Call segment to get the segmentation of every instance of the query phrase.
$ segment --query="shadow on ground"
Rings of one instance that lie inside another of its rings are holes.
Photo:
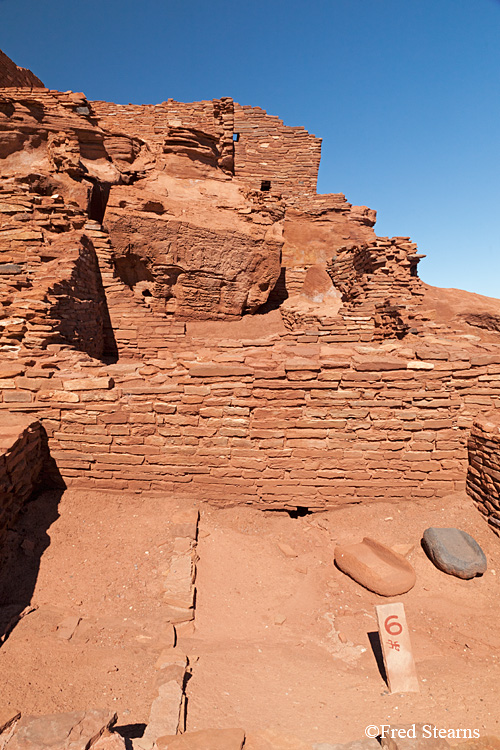
[[[49,455],[46,445],[47,455],[43,475],[31,497],[24,505],[16,519],[7,530],[0,549],[0,649],[21,618],[29,613],[40,566],[41,557],[51,542],[47,531],[58,517],[58,508],[65,486],[54,460]],[[42,440],[46,443],[47,439],[44,430]]]

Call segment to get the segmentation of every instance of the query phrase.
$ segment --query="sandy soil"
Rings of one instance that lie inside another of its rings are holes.
[[[201,506],[195,629],[179,628],[178,647],[190,656],[194,674],[188,683],[188,729],[241,726],[249,732],[267,728],[308,741],[342,742],[362,737],[367,724],[425,722],[444,728],[477,727],[481,734],[500,734],[498,698],[500,636],[498,630],[500,540],[492,533],[466,495],[460,493],[438,502],[358,505],[300,518],[243,507],[222,510]],[[168,519],[178,505],[174,499],[157,500],[135,495],[113,495],[67,491],[60,500],[49,492],[28,506],[12,542],[16,548],[0,587],[2,606],[34,604],[39,608],[23,618],[0,649],[0,702],[34,715],[91,706],[111,707],[119,713],[119,724],[145,724],[156,693],[155,659],[168,640],[159,579],[172,545]],[[415,589],[397,599],[405,604],[421,686],[420,694],[390,695],[377,665],[368,634],[376,630],[374,604],[388,601],[363,589],[335,568],[332,561],[335,543],[360,540],[366,534],[388,544],[409,543],[416,545],[408,557],[418,573]],[[457,526],[473,534],[488,555],[489,569],[482,578],[464,582],[436,570],[418,545],[422,531],[429,526]],[[69,615],[82,618],[71,640],[62,639],[57,628]],[[289,545],[297,556],[284,555],[277,542]],[[25,536],[33,542],[33,550],[18,547]]]
[[[180,646],[199,657],[188,685],[188,730],[239,725],[249,731],[265,727],[309,741],[349,741],[363,736],[366,724],[432,722],[442,728],[478,727],[480,734],[500,734],[498,705],[499,657],[498,609],[499,593],[496,571],[500,572],[500,543],[465,494],[456,494],[437,503],[360,505],[296,519],[246,508],[221,511],[205,510],[200,528],[196,630],[191,640],[181,639]],[[417,572],[417,583],[412,591],[393,600],[404,602],[421,686],[420,694],[390,695],[380,674],[368,634],[376,630],[374,605],[388,600],[366,591],[334,567],[332,560],[335,543],[357,541],[367,534],[387,544],[408,543],[416,545],[409,557]],[[436,570],[420,547],[421,532],[429,526],[458,526],[474,535],[488,555],[489,571],[481,578],[465,582]],[[292,547],[298,557],[286,557],[277,546],[278,541]]]
[[[161,572],[169,557],[171,539],[168,528],[168,518],[176,507],[175,503],[136,495],[114,495],[66,491],[59,503],[59,516],[48,529],[49,539],[44,540],[47,509],[51,505],[50,515],[54,516],[56,499],[50,492],[29,504],[16,529],[20,540],[26,537],[35,543],[34,555],[26,555],[20,547],[10,561],[7,580],[3,576],[2,604],[26,604],[29,593],[23,583],[34,573],[37,581],[30,602],[39,608],[23,618],[0,649],[0,702],[29,714],[61,712],[88,707],[110,708],[119,712],[119,724],[146,723],[157,691],[154,662],[169,638],[162,605]],[[67,617],[82,618],[71,640],[61,639],[57,629]],[[49,542],[38,565],[37,551]]]

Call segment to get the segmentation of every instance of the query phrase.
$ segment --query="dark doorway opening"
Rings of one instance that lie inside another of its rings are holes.
[[[88,208],[88,215],[90,219],[99,223],[102,224],[106,209],[110,191],[111,183],[101,182],[97,180],[93,181],[93,186]]]

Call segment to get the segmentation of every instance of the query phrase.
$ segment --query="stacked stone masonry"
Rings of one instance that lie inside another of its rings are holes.
[[[45,464],[46,455],[43,443],[41,425],[35,418],[19,414],[15,415],[4,412],[0,414],[0,546],[6,530],[14,521],[24,504],[35,489]],[[16,374],[15,367],[9,371],[4,366],[0,364],[0,372],[5,383],[6,376]],[[23,368],[18,368],[19,373]]]
[[[18,66],[6,55],[0,49],[0,87],[27,87],[44,88],[43,83],[29,70]]]
[[[96,255],[91,242],[80,230],[85,222],[85,216],[78,206],[65,204],[60,195],[40,195],[40,185],[5,179],[0,184],[0,292],[2,299],[2,308],[0,312],[0,344],[4,350],[16,351],[20,344],[29,349],[43,348],[50,343],[67,343],[95,357],[102,356],[104,345],[104,326],[106,318],[106,304]]]
[[[469,464],[467,478],[467,491],[477,504],[479,509],[495,532],[500,536],[500,421],[497,415],[489,414],[475,422],[472,428],[468,445],[469,455]]]
[[[183,494],[217,503],[254,503],[266,508],[327,508],[343,502],[439,496],[464,484],[467,462],[467,434],[476,418],[500,405],[500,346],[489,338],[463,334],[429,318],[421,301],[425,290],[416,273],[420,255],[408,237],[379,238],[374,234],[375,212],[363,206],[352,206],[342,194],[318,196],[315,191],[322,141],[301,128],[289,127],[259,108],[236,105],[230,97],[189,104],[169,100],[158,105],[120,105],[86,100],[85,94],[34,88],[30,85],[0,90],[0,294],[0,349],[5,363],[0,380],[0,411],[40,419],[49,437],[50,450],[66,483],[89,487]],[[269,302],[279,307],[272,334],[253,333],[247,338],[206,338],[191,325],[192,320],[238,320],[244,315],[268,312]],[[331,294],[324,305],[308,301],[305,291],[311,268]]]
[[[287,196],[298,194],[315,194],[321,151],[321,140],[310,134],[302,127],[286,127],[279,118],[268,114],[260,108],[240,105],[227,98],[189,104],[169,100],[158,105],[119,105],[98,101],[90,102],[91,112],[102,129],[107,131],[118,130],[129,136],[144,139],[161,149],[165,148],[165,141],[180,128],[209,134],[218,144],[223,165],[227,167],[241,183],[254,190],[261,190],[263,183],[269,182],[269,187],[264,186],[264,191],[280,192]],[[234,164],[229,156],[234,153]]]
[[[221,342],[217,347],[183,336],[161,350],[151,347],[139,351],[144,360],[124,360],[108,367],[72,351],[49,347],[43,367],[26,362],[15,376],[1,379],[2,408],[37,414],[50,436],[50,451],[68,485],[181,493],[218,503],[252,503],[271,508],[326,508],[341,503],[397,497],[408,499],[437,496],[463,486],[467,460],[466,445],[469,428],[480,413],[500,405],[500,349],[468,351],[454,346],[417,347],[414,351],[396,344],[382,355],[381,351],[294,339]]]

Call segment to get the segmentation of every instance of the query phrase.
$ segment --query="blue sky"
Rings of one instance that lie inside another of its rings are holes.
[[[0,47],[20,65],[30,68],[52,89],[83,91],[89,99],[102,99],[124,103],[157,103],[170,97],[184,102],[230,95],[241,104],[258,105],[292,125],[302,125],[323,140],[323,152],[318,192],[344,192],[350,202],[378,210],[377,233],[382,236],[409,235],[427,255],[418,268],[424,281],[437,286],[456,287],[500,298],[500,0],[210,0],[141,0],[0,0]]]

